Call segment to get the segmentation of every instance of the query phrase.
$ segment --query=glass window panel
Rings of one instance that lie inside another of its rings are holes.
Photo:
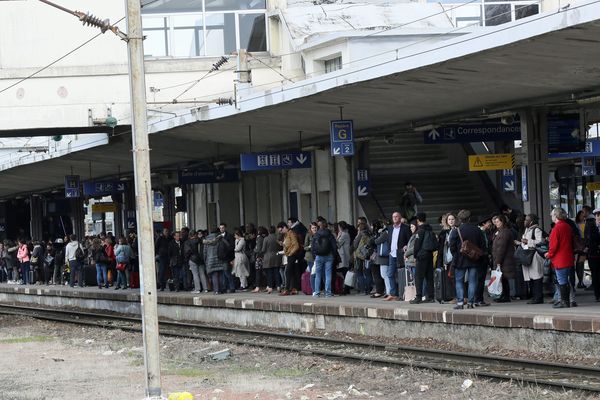
[[[327,60],[325,62],[325,72],[327,73],[342,69],[342,57],[340,56],[333,59]]]
[[[216,11],[239,10],[255,10],[266,9],[266,0],[206,0],[205,5],[207,11]]]
[[[193,57],[203,55],[203,44],[204,40],[203,33],[203,20],[202,15],[186,15],[184,16],[175,16],[171,17],[171,22],[174,28],[173,34],[172,55],[176,57]]]
[[[202,12],[202,0],[143,0],[142,5],[142,14],[160,13],[167,14],[167,13],[188,12]]]
[[[143,29],[152,28],[164,28],[167,24],[166,19],[163,17],[145,17],[142,19],[142,23]]]
[[[536,4],[530,4],[528,5],[515,5],[515,19],[519,19],[527,17],[538,14],[539,12],[539,6]]]
[[[164,57],[169,55],[169,44],[170,34],[167,22],[167,18],[143,18],[143,34],[146,38],[143,43],[144,49],[144,55],[147,57]]]
[[[485,5],[484,9],[485,13],[485,22],[486,26],[493,26],[503,24],[512,21],[511,10],[511,4],[498,4],[496,5]]]
[[[245,48],[248,52],[264,51],[268,50],[267,49],[265,14],[239,14],[239,20],[240,48]]]
[[[225,14],[207,14],[205,19],[206,21],[206,55],[213,56],[219,56],[233,53],[236,49],[236,39],[235,18],[235,14],[231,13],[227,13]]]

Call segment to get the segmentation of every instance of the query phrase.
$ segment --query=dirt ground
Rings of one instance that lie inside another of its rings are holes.
[[[309,356],[231,345],[216,340],[209,342],[205,341],[169,338],[161,338],[162,389],[165,396],[173,392],[188,391],[198,399],[219,400],[248,399],[259,400],[368,399],[508,399],[588,399],[597,398],[570,391],[564,392],[506,382],[492,382],[457,373],[453,376],[409,368],[389,368],[365,364],[361,365]],[[27,318],[0,316],[0,400],[49,399],[144,399],[143,349],[140,334],[38,321]],[[209,354],[224,349],[231,349],[231,357],[223,361],[215,361]]]

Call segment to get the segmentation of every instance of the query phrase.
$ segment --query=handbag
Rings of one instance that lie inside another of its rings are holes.
[[[344,280],[344,285],[350,287],[354,288],[356,285],[357,277],[355,272],[353,271],[347,271]]]
[[[405,280],[406,284],[404,288],[404,295],[403,297],[404,301],[409,301],[415,298],[416,298],[416,288],[414,280],[409,280],[408,269],[409,268],[404,268],[405,270]]]
[[[514,257],[518,264],[520,264],[523,266],[529,266],[532,264],[536,251],[535,249],[526,249],[522,247],[524,246],[518,246],[514,253]]]
[[[478,261],[484,254],[483,250],[482,250],[476,245],[468,240],[463,240],[461,235],[460,228],[457,228],[458,233],[461,241],[461,246],[459,252],[464,256],[472,261]]]
[[[119,271],[124,271],[126,267],[126,264],[124,263],[117,263],[116,269]]]

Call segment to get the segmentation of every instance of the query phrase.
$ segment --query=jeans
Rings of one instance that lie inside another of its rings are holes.
[[[380,265],[380,274],[384,283],[385,289],[385,294],[389,295],[391,290],[391,283],[388,274],[388,266],[386,265]]]
[[[81,263],[77,260],[69,260],[70,274],[70,280],[69,285],[74,288],[74,282],[76,277],[77,277],[78,285],[79,287],[83,287],[83,269]]]
[[[478,278],[478,271],[476,267],[472,267],[468,268],[455,268],[455,281],[457,304],[459,305],[463,304],[464,294],[464,285],[465,275],[467,276],[468,284],[468,303],[471,304],[475,303],[475,296]]]
[[[555,285],[555,292],[553,298],[554,302],[560,302],[561,300],[559,285],[564,285],[568,284],[571,286],[571,290],[569,292],[569,302],[572,303],[576,302],[574,289],[575,287],[575,268],[571,267],[568,268],[554,269],[556,280],[558,285]]]
[[[355,271],[357,274],[357,289],[361,290],[364,294],[368,294],[372,291],[373,283],[370,267],[370,262],[367,260],[356,260],[355,267]]]
[[[103,283],[106,288],[110,287],[109,286],[108,281],[108,274],[107,276],[108,266],[105,264],[101,264],[97,262],[96,265],[97,278],[97,282],[98,286],[102,286]]]
[[[118,269],[117,273],[117,277],[116,288],[122,287],[123,289],[127,288],[125,271],[119,271]]]
[[[377,294],[383,294],[385,290],[385,284],[381,274],[380,265],[376,264],[371,264],[370,271],[371,269],[372,278],[375,285],[375,289]]]
[[[323,256],[317,255],[315,259],[315,281],[316,287],[313,294],[320,294],[321,284],[324,274],[325,282],[325,296],[330,297],[333,295],[332,290],[332,276],[334,257],[333,255]]]
[[[386,282],[386,289],[388,289],[388,295],[398,297],[399,293],[398,289],[398,285],[396,281],[396,277],[398,265],[397,258],[390,255],[389,260],[389,264],[386,269],[386,273],[389,284],[389,289]],[[385,276],[384,279],[385,281]]]
[[[216,294],[221,293],[220,289],[221,285],[221,271],[211,272],[211,279],[214,293]]]
[[[310,281],[311,289],[314,293],[315,290],[316,284],[316,270],[315,273],[312,273],[313,267],[315,264],[315,262],[313,261],[308,261],[307,263],[307,267],[306,272],[307,270],[310,274]]]
[[[30,262],[28,261],[26,262],[21,263],[22,274],[23,278],[22,277],[23,283],[24,284],[28,284],[33,282],[29,282],[29,276],[30,266]]]
[[[198,265],[190,260],[189,263],[190,269],[192,273],[193,277],[194,285],[194,290],[199,291],[203,290],[207,291],[208,287],[206,273],[206,269],[205,265]]]
[[[235,290],[235,278],[232,273],[231,269],[227,268],[223,271],[222,277],[223,289],[223,291],[228,290],[232,292],[236,291]]]

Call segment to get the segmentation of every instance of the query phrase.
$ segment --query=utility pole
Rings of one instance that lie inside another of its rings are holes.
[[[151,177],[148,134],[147,127],[146,95],[141,10],[141,4],[139,0],[126,0],[127,8],[127,24],[129,71],[132,117],[132,137],[136,208],[138,228],[138,242],[140,265],[142,271],[140,284],[143,336],[146,374],[146,394],[148,399],[162,399],[161,385],[159,333],[158,322],[153,225],[151,210]]]
[[[132,144],[136,205],[136,213],[138,225],[138,239],[139,259],[141,272],[140,285],[144,355],[146,375],[146,400],[162,400],[159,346],[159,335],[157,305],[157,293],[155,269],[153,227],[151,209],[151,177],[147,123],[146,95],[141,10],[140,0],[126,0],[127,14],[127,34],[123,33],[107,20],[101,20],[92,15],[70,10],[46,0],[40,1],[75,16],[86,25],[98,27],[104,33],[109,30],[128,43],[129,73],[132,116]]]

